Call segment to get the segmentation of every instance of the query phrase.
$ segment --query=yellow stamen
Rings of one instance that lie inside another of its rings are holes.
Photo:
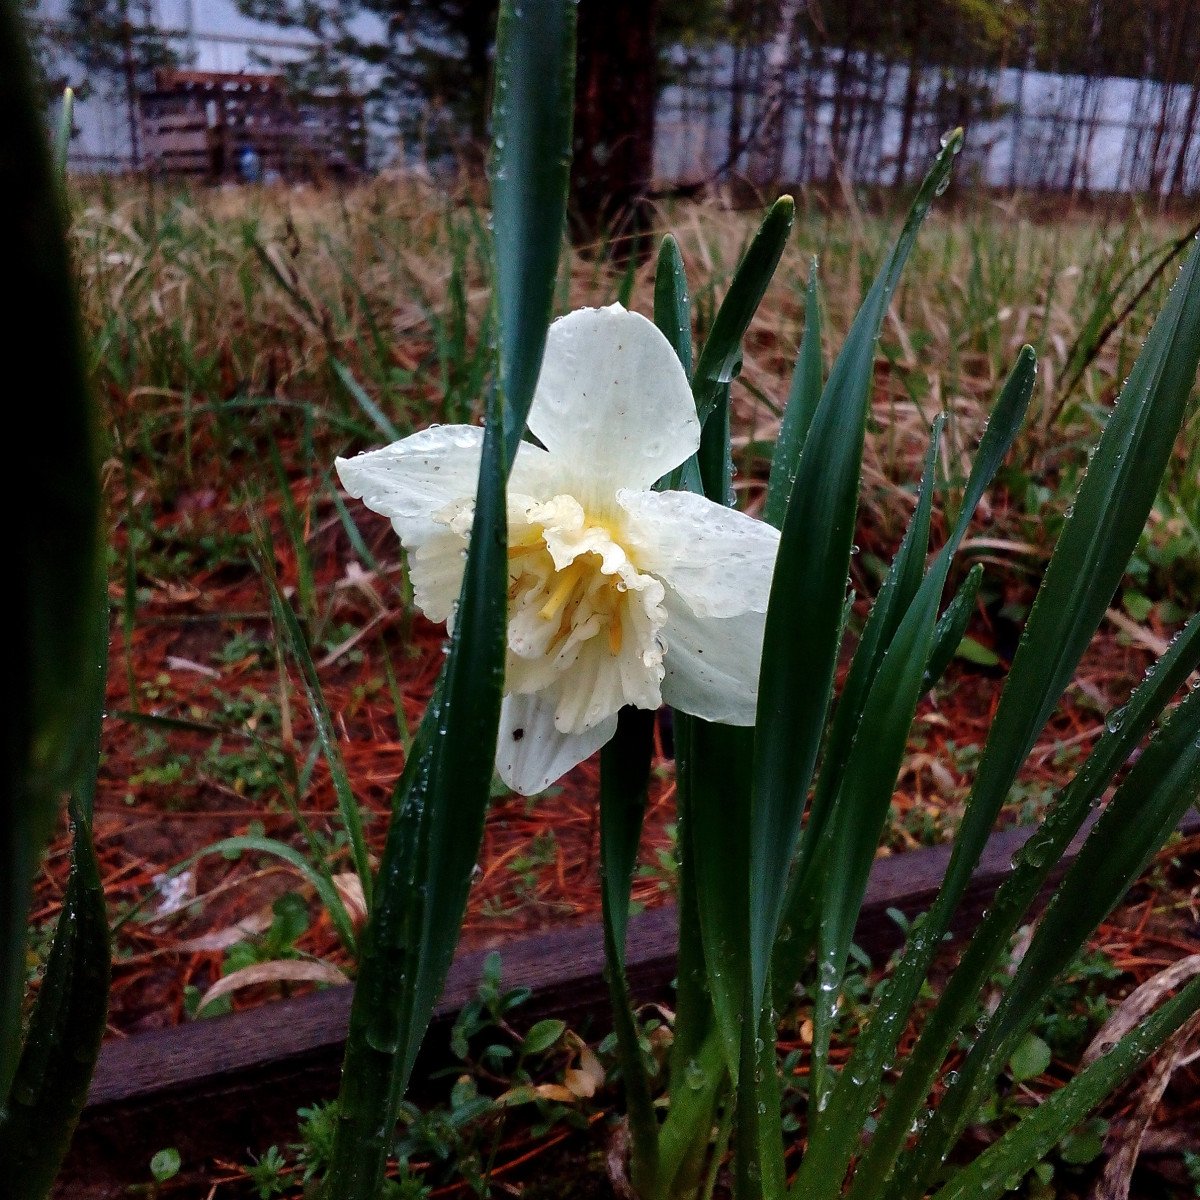
[[[559,574],[555,587],[539,613],[540,618],[548,620],[556,616],[565,605],[584,571],[584,563],[578,558]]]
[[[538,542],[526,543],[519,543],[509,546],[507,552],[507,556],[510,560],[525,556],[544,549],[544,543],[539,540]]]
[[[620,613],[619,609],[615,609],[610,616],[607,630],[609,650],[614,657],[618,655],[621,649],[623,638],[623,631]]]

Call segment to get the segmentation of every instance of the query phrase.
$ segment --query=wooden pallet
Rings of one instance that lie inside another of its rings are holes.
[[[282,75],[166,70],[155,73],[155,87],[139,96],[139,108],[147,167],[156,174],[202,178],[213,181],[239,179],[242,156],[248,150],[254,151],[261,176],[288,179],[354,175],[365,167],[365,122],[361,100],[344,96],[293,97]]]

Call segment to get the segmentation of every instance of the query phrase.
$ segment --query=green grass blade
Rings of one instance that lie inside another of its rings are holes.
[[[639,1031],[625,969],[626,937],[633,875],[645,812],[652,752],[655,713],[625,706],[619,714],[617,732],[601,753],[600,821],[602,908],[607,973],[632,1146],[630,1174],[634,1186],[640,1196],[654,1196],[658,1186],[658,1123],[639,1039]]]
[[[680,1030],[684,1029],[684,1009],[676,1008],[676,1041],[672,1043],[669,1108],[661,1129],[659,1143],[659,1177],[661,1189],[666,1195],[683,1196],[694,1194],[708,1174],[719,1166],[724,1147],[711,1147],[713,1128],[720,1103],[724,1099],[730,1116],[734,1107],[728,1096],[729,1081],[722,1038],[712,1019],[712,1010],[709,1004],[702,1032],[685,1054],[676,1052]]]
[[[7,1104],[0,1111],[0,1173],[5,1181],[5,1195],[14,1200],[43,1200],[48,1195],[83,1107],[106,1022],[110,970],[109,935],[103,893],[88,820],[78,799],[71,805],[74,823],[71,872],[41,986]]]
[[[295,558],[297,580],[296,593],[302,617],[311,629],[317,620],[317,590],[315,573],[305,534],[305,525],[296,504],[277,444],[272,442],[268,451],[280,500],[280,515]],[[260,539],[264,569],[259,572],[266,576],[266,564],[273,562],[269,536],[264,532]]]
[[[1008,791],[1098,625],[1145,522],[1180,424],[1200,356],[1200,254],[1192,253],[1153,328],[1109,420],[1046,573],[1007,681],[941,892],[915,931],[866,1031],[857,1042],[827,1109],[828,1120],[844,1139],[856,1139],[877,1092],[884,1064],[893,1058],[905,1015],[910,1011]]]
[[[400,781],[376,890],[376,907],[362,939],[363,951],[350,1022],[337,1128],[326,1195],[331,1200],[376,1200],[399,1107],[457,943],[483,830],[493,771],[504,674],[507,566],[506,485],[508,466],[515,456],[539,372],[553,296],[565,209],[571,131],[575,9],[563,0],[502,0],[498,24],[496,85],[493,105],[494,147],[493,212],[495,223],[499,386],[489,392],[472,533],[449,654]]]
[[[714,406],[702,429],[700,445],[696,457],[702,491],[705,496],[719,504],[731,507],[735,500],[732,486],[733,472],[731,442],[730,385],[725,385],[718,389]]]
[[[898,1174],[897,1196],[922,1196],[1004,1060],[1040,1010],[1046,993],[1102,920],[1141,873],[1200,794],[1200,691],[1190,691],[1146,748],[1097,821],[1062,883],[1057,887],[1013,981],[981,1037],[975,1042],[912,1155]],[[1035,865],[1048,847],[1029,852]]]
[[[737,1080],[748,961],[745,935],[747,908],[748,823],[746,819],[753,737],[749,728],[716,725],[677,713],[677,766],[679,791],[685,792],[691,827],[689,847],[695,867],[697,908],[705,955],[708,987],[724,1043],[729,1075]]]
[[[1200,660],[1200,617],[1195,616],[1135,692],[1117,720],[1111,719],[1096,746],[1063,794],[1055,799],[1039,830],[1016,857],[1012,872],[1005,880],[967,946],[954,973],[923,1027],[916,1047],[891,1094],[869,1146],[856,1171],[850,1200],[870,1200],[879,1195],[940,1067],[957,1034],[970,1019],[978,997],[1007,948],[1010,939],[1053,868],[1105,789]]]
[[[804,310],[805,323],[783,419],[772,459],[763,519],[776,528],[781,528],[800,456],[821,396],[823,381],[821,300],[817,260],[814,256],[811,263]]]
[[[368,913],[372,906],[373,879],[361,814],[342,755],[331,713],[326,702],[318,673],[306,638],[294,611],[282,593],[275,578],[271,559],[266,546],[260,548],[260,574],[267,588],[275,627],[281,634],[291,656],[300,668],[304,691],[337,798],[340,817],[348,835],[355,868],[360,880]]]
[[[953,557],[980,500],[1010,446],[1028,408],[1036,372],[1032,350],[1023,349],[998,401],[969,478],[963,507],[950,537],[904,611],[904,617],[871,679],[871,687],[855,723],[855,740],[840,781],[836,809],[840,823],[830,831],[827,883],[816,903],[822,913],[819,976],[825,987],[819,990],[813,1017],[820,1035],[814,1038],[814,1067],[819,1066],[832,1029],[835,1000],[878,841],[883,828],[917,704],[926,689],[928,666],[935,645],[936,612]],[[930,488],[941,423],[935,421],[923,490]],[[812,1090],[819,1108],[824,1102],[824,1071],[817,1069]],[[902,600],[902,587],[898,584],[893,593]],[[919,660],[920,675],[913,670]],[[838,918],[827,919],[832,910]]]
[[[695,368],[693,387],[700,423],[704,424],[721,399],[722,391],[739,372],[742,359],[741,343],[779,262],[793,223],[795,206],[791,196],[782,196],[771,207],[737,268],[712,324]]]
[[[298,285],[297,281],[288,278],[278,263],[259,239],[255,223],[247,220],[243,228],[243,239],[246,246],[251,249],[261,265],[282,291],[316,330],[320,330],[328,336],[329,332],[327,323],[313,305],[312,301]]]
[[[776,1024],[771,1007],[767,1005],[759,1015],[757,1027],[743,1033],[741,1044],[742,1060],[736,1097],[735,1152],[735,1181],[734,1194],[738,1200],[781,1200],[786,1194],[786,1174],[781,1119],[781,1099],[776,1050]]]
[[[924,578],[928,550],[939,438],[945,420],[940,416],[935,422],[926,456],[913,516],[869,614],[838,702],[828,737],[818,786],[801,840],[795,874],[801,880],[821,838],[874,681],[886,653]]]
[[[359,970],[353,997],[338,1105],[339,1117],[324,1193],[325,1200],[373,1200],[379,1193],[399,1102],[407,1082],[404,1066],[407,1026],[412,1021],[414,982],[423,909],[419,894],[421,844],[428,841],[429,812],[421,784],[436,736],[444,674],[439,679],[394,792],[393,813],[381,864],[376,910],[363,933]]]
[[[826,1094],[825,1069],[839,986],[857,911],[848,871],[863,875],[862,854],[867,854],[867,870],[892,791],[921,689],[911,672],[927,660],[946,566],[922,589],[936,479],[936,458],[944,417],[934,423],[913,518],[869,616],[832,722],[819,783],[801,842],[794,874],[795,889],[784,912],[801,919],[806,911],[821,912],[820,987],[815,1005],[810,1103],[818,1105]],[[819,845],[839,853],[836,867],[816,852]],[[914,609],[914,598],[922,602],[923,617],[910,622],[905,617]],[[875,786],[866,789],[861,774],[865,764]],[[856,737],[861,728],[870,732],[869,747]],[[854,808],[849,830],[843,818],[848,807]],[[814,880],[810,878],[810,865],[822,859]],[[787,941],[782,938],[775,949],[776,962]],[[882,814],[878,811],[883,788],[887,793]],[[795,976],[780,982],[794,984]]]
[[[700,1185],[708,1155],[710,1137],[719,1096],[728,1088],[727,1054],[716,1018],[708,980],[696,865],[697,853],[693,843],[692,785],[688,767],[691,760],[690,740],[694,718],[676,711],[672,714],[677,768],[676,812],[679,859],[677,901],[678,915],[677,977],[675,1003],[676,1019],[669,1063],[669,1107],[660,1138],[660,1182],[668,1193],[683,1195]]]
[[[166,874],[170,877],[180,874],[202,858],[215,854],[250,852],[268,854],[285,862],[312,886],[322,904],[327,910],[344,946],[353,954],[356,942],[349,916],[338,892],[330,879],[318,869],[308,857],[290,845],[270,837],[250,835],[240,835],[218,840],[200,849],[170,869]],[[121,922],[129,918],[127,913]]]
[[[390,441],[398,440],[402,435],[394,424],[371,398],[346,365],[336,358],[329,358],[330,366],[338,380],[365,415],[379,432]]]
[[[804,960],[811,947],[819,905],[816,894],[820,881],[814,869],[817,849],[822,842],[866,699],[882,658],[921,581],[927,555],[935,475],[937,440],[935,435],[928,448],[916,509],[873,605],[840,696],[826,744],[821,773],[800,842],[785,901],[782,927],[773,952],[773,971],[776,982],[776,1004],[785,1003],[800,974]]]
[[[819,1197],[834,1196],[858,1140],[852,1120],[866,1118],[864,1091],[873,1083],[860,1073],[842,1070],[831,1097],[825,1065],[840,984],[857,917],[919,699],[924,694],[937,625],[937,609],[950,566],[979,501],[1011,445],[1028,407],[1036,374],[1033,351],[1024,347],[999,397],[968,478],[963,507],[953,530],[909,603],[876,668],[871,659],[860,708],[855,711],[849,747],[824,827],[809,841],[810,824],[801,842],[801,864],[813,862],[812,883],[798,869],[786,912],[802,929],[811,930],[810,912],[819,913],[818,991],[814,1011],[813,1080],[809,1095],[813,1108],[810,1148],[796,1181],[798,1193]],[[824,773],[838,768],[832,736]],[[878,651],[865,635],[858,657]],[[895,586],[876,603],[887,606],[900,587]],[[932,474],[932,457],[926,469],[926,486]],[[853,697],[848,684],[842,707]],[[797,950],[792,948],[790,964],[794,970]],[[934,442],[941,433],[935,425]]]
[[[454,632],[442,678],[423,720],[397,790],[397,799],[375,891],[375,911],[362,937],[359,980],[352,1008],[340,1104],[342,1112],[329,1180],[330,1200],[372,1200],[378,1193],[397,1111],[457,942],[482,833],[493,769],[503,676],[507,570],[503,454],[498,392],[494,394],[484,443],[474,525]]]
[[[802,451],[783,526],[766,625],[758,711],[769,715],[756,732],[751,828],[751,871],[750,944],[753,998],[760,1004],[785,897],[784,892],[832,691],[857,506],[866,418],[873,375],[875,344],[889,303],[920,226],[936,194],[949,176],[952,158],[961,142],[960,132],[949,141],[917,195],[901,235],[857,315],[825,387]]]
[[[105,1028],[110,974],[110,937],[103,891],[92,838],[92,821],[99,763],[108,657],[109,619],[106,575],[100,572],[92,590],[97,602],[91,605],[93,661],[88,673],[80,682],[80,710],[87,714],[90,741],[73,789],[70,806],[72,823],[71,870],[43,976],[7,1104],[0,1106],[0,1178],[4,1178],[13,1200],[44,1200],[66,1153],[84,1103]]]
[[[335,484],[331,481],[328,488],[328,493],[336,511],[340,522],[353,550],[365,567],[383,578],[386,574],[378,560],[367,545],[357,524],[351,514]]]
[[[684,266],[677,242],[669,233],[664,237],[656,264],[654,299],[654,322],[670,343],[690,380],[693,367],[693,348],[691,330],[690,303]],[[656,490],[685,490],[703,494],[704,488],[697,454],[656,482]]]
[[[973,612],[983,577],[983,565],[977,562],[970,570],[940,618],[935,632],[934,645],[926,672],[924,690],[929,691],[940,681],[961,643]]]
[[[736,1082],[743,1038],[741,1006],[747,973],[741,953],[749,882],[748,844],[746,835],[753,736],[751,729],[724,727],[676,713],[676,757],[681,809],[687,812],[685,856],[694,888],[687,899],[694,903],[700,956],[693,943],[682,947],[681,970],[698,971],[703,960],[704,992],[693,984],[685,1000],[699,1026],[684,1038],[688,1044],[673,1055],[672,1098],[682,1102],[671,1130],[662,1183],[678,1185],[681,1171],[696,1183],[718,1098],[728,1079]],[[685,467],[695,466],[700,491],[715,503],[733,503],[728,382],[709,389],[712,402],[697,454]],[[775,206],[741,264],[726,299],[731,314],[742,313],[747,325],[776,265],[790,226],[790,209],[785,223]],[[759,1137],[763,1124],[752,1104],[759,1088],[749,1087],[752,1117],[739,1122],[739,1138],[746,1139],[753,1152],[738,1159],[778,1161],[777,1175],[782,1180],[782,1146],[776,1154],[760,1155]],[[710,1053],[703,1034],[714,1022],[724,1048],[724,1064]],[[726,323],[724,333],[716,334],[722,322],[719,313],[705,352],[714,338],[737,337],[737,347],[746,329]],[[672,487],[689,480],[683,467],[665,481]],[[770,1049],[772,1084],[774,1042]],[[694,392],[699,410],[702,394]]]
[[[69,86],[64,89],[56,134],[54,158],[55,166],[59,179],[65,182],[67,175],[70,142],[73,130],[74,101],[75,95],[74,90]]]
[[[1157,1049],[1200,1009],[1200,979],[1193,980],[1142,1024],[1048,1099],[1042,1101],[1017,1125],[933,1195],[932,1200],[994,1200],[1006,1193],[1072,1129],[1154,1054]]]
[[[21,22],[21,6],[10,0],[0,5],[0,107],[5,115],[4,152],[0,160],[0,225],[5,237],[4,287],[10,298],[1,344],[11,395],[26,397],[20,454],[14,454],[9,486],[11,511],[21,515],[11,525],[9,557],[11,614],[6,632],[10,653],[6,675],[10,717],[4,724],[5,800],[0,811],[0,1096],[7,1095],[19,1053],[21,996],[25,974],[26,923],[32,878],[57,814],[62,793],[70,788],[88,748],[91,715],[78,702],[80,680],[87,674],[92,651],[94,584],[101,555],[97,533],[100,505],[97,444],[82,349],[60,182],[55,172]]]
[[[1052,713],[1105,612],[1143,528],[1182,421],[1200,357],[1200,254],[1193,253],[1153,328],[1108,421],[1049,564],[1013,662],[947,874],[947,894],[961,894],[1018,769]]]
[[[689,293],[684,265],[677,241],[668,233],[662,240],[657,260],[654,289],[654,322],[670,343],[681,363],[688,378],[692,376],[693,356]]]
[[[521,4],[506,2],[500,4],[496,43],[496,75],[493,108],[492,202],[496,263],[495,278],[498,318],[500,384],[505,396],[506,461],[511,468],[534,392],[552,309],[557,268],[564,229],[571,150],[575,61],[575,6],[562,0],[522,0]]]

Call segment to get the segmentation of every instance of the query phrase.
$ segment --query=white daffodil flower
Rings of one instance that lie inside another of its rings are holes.
[[[511,475],[507,495],[509,595],[505,689],[496,762],[504,783],[526,796],[542,790],[611,739],[623,704],[651,710],[665,703],[709,721],[753,725],[765,613],[779,536],[775,528],[692,493],[651,491],[655,482],[697,451],[700,429],[688,380],[671,346],[652,322],[617,305],[573,312],[552,324],[527,425],[542,446],[522,442]],[[336,462],[347,492],[389,518],[407,550],[416,604],[433,621],[451,621],[464,572],[483,433],[475,426],[435,426],[381,449]]]

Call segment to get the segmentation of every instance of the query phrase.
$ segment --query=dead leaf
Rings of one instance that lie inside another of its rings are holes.
[[[1108,1157],[1103,1174],[1093,1190],[1092,1200],[1129,1200],[1132,1178],[1143,1143],[1157,1108],[1174,1073],[1200,1057],[1200,1050],[1192,1044],[1200,1030],[1200,1014],[1187,1022],[1165,1043],[1153,1060],[1149,1073],[1138,1093],[1134,1109],[1128,1117],[1112,1127],[1106,1140]]]
[[[605,1082],[605,1073],[604,1068],[594,1051],[574,1032],[568,1030],[565,1040],[577,1057],[578,1066],[568,1068],[564,1073],[564,1083],[574,1097],[582,1099],[591,1098]]]
[[[1121,1002],[1095,1036],[1082,1057],[1081,1065],[1086,1066],[1095,1061],[1142,1021],[1158,1004],[1162,997],[1200,973],[1200,954],[1185,957],[1146,981]]]
[[[253,964],[221,978],[204,993],[197,1006],[197,1012],[218,998],[241,988],[258,984],[280,982],[319,982],[333,984],[344,984],[349,982],[348,977],[337,967],[328,963],[310,960],[278,960],[269,962]]]
[[[1134,1170],[1153,1117],[1174,1072],[1200,1057],[1200,1050],[1190,1045],[1200,1030],[1200,1015],[1185,1023],[1164,1045],[1152,1061],[1150,1069],[1136,1096],[1136,1102],[1130,1115],[1112,1128],[1106,1141],[1108,1156],[1104,1171],[1091,1194],[1091,1200],[1128,1200]],[[1140,1023],[1156,1007],[1163,996],[1200,973],[1200,955],[1193,955],[1181,960],[1143,983],[1120,1004],[1097,1034],[1083,1056],[1083,1064],[1095,1061]]]
[[[165,661],[168,670],[196,673],[209,678],[220,679],[221,675],[219,671],[211,667],[187,658],[168,654]]]
[[[1106,615],[1111,624],[1124,633],[1132,640],[1147,649],[1157,657],[1165,655],[1169,648],[1168,641],[1158,636],[1141,624],[1134,621],[1118,609],[1112,608],[1107,610]]]
[[[272,909],[267,906],[257,913],[253,913],[226,927],[196,937],[165,949],[172,953],[186,953],[224,950],[233,945],[264,932],[270,927],[273,917]]]
[[[355,872],[344,872],[333,875],[333,882],[346,909],[355,933],[361,933],[367,918],[367,910],[361,880]]]

